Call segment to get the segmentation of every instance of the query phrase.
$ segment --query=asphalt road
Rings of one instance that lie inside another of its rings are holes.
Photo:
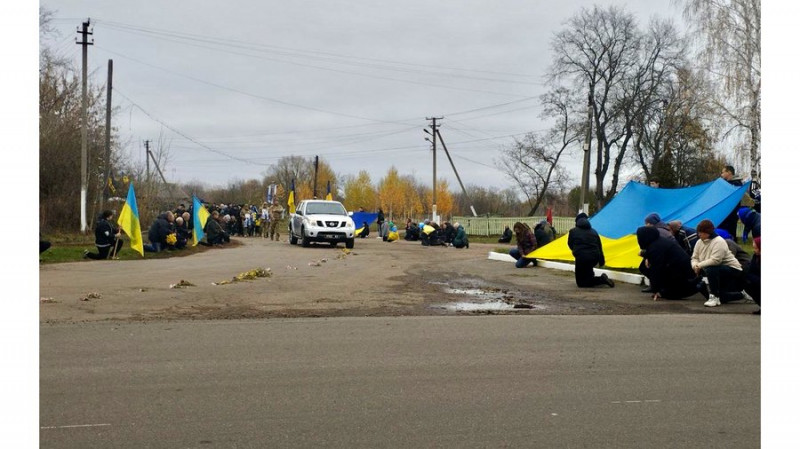
[[[749,448],[760,447],[760,319],[751,315],[693,315],[583,316],[507,316],[281,319],[238,321],[54,324],[40,325],[40,448],[113,448],[432,447]]]

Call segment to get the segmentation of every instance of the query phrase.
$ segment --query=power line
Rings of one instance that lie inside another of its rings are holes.
[[[211,38],[206,36],[147,27],[138,26],[119,22],[98,20],[100,26],[107,26],[112,29],[155,36],[164,36],[179,39],[212,44],[219,46],[228,46],[236,48],[243,48],[256,51],[272,52],[280,55],[313,58],[309,55],[323,55],[317,59],[342,63],[348,63],[336,61],[336,59],[384,63],[413,67],[419,67],[437,70],[452,70],[465,72],[490,74],[515,77],[530,78],[534,75],[442,66],[411,63],[400,61],[339,54],[314,50],[307,50],[276,46],[218,37]],[[524,81],[502,80],[486,78],[471,77],[463,75],[425,71],[416,71],[420,73],[454,76],[488,81],[509,82],[521,84],[543,85],[543,83]],[[385,67],[360,63],[349,63],[355,65],[372,67],[387,70],[401,70],[394,67]]]
[[[107,52],[138,63],[179,76],[201,83],[209,85],[221,89],[241,94],[247,96],[275,103],[307,110],[345,117],[382,123],[397,123],[395,122],[386,121],[333,111],[323,109],[289,102],[273,98],[259,95],[251,93],[198,78],[188,75],[179,73],[132,58],[116,52],[98,46],[97,48]]]
[[[117,87],[113,87],[113,90],[124,98],[134,106],[140,110],[150,118],[168,129],[203,148],[207,150],[224,156],[230,159],[236,160],[247,163],[255,163],[254,161],[240,158],[212,148],[197,141],[159,119],[155,117],[120,91]]]

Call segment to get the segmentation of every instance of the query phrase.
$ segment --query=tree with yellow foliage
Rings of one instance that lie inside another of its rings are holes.
[[[437,199],[436,198],[437,214],[442,217],[447,217],[452,215],[454,204],[453,197],[449,190],[449,186],[447,181],[443,179],[439,179],[436,183]],[[430,208],[432,204],[432,189],[428,188],[425,194],[425,202],[426,208]]]
[[[381,207],[386,215],[388,220],[393,220],[394,214],[399,214],[403,213],[404,199],[404,191],[401,179],[396,168],[392,166],[385,177],[379,182],[378,189],[378,194]]]
[[[361,170],[357,177],[349,176],[344,183],[344,193],[345,197],[343,203],[348,210],[357,211],[359,207],[363,207],[366,211],[373,211],[377,209],[378,202],[376,190],[367,171]]]
[[[417,181],[411,176],[406,176],[401,179],[401,183],[403,191],[404,202],[403,207],[403,218],[414,218],[421,217],[424,211],[422,200],[422,198],[419,194],[419,186]]]

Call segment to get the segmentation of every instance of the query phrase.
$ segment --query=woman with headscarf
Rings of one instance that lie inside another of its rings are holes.
[[[660,237],[658,229],[652,227],[645,226],[637,228],[637,240],[643,256],[643,260],[640,270],[648,277],[653,300],[663,299],[682,299],[697,293],[696,276],[692,269],[689,255],[684,251],[676,241]]]
[[[593,266],[602,267],[605,263],[601,240],[597,232],[592,228],[587,215],[584,213],[579,213],[576,217],[576,227],[570,230],[568,236],[568,245],[575,259],[575,275],[576,283],[580,288],[592,287],[605,284],[613,288],[615,283],[604,273],[599,276],[594,276]]]
[[[513,228],[516,238],[517,247],[510,250],[509,253],[516,261],[516,268],[524,268],[530,264],[537,265],[536,259],[525,257],[537,248],[537,242],[533,232],[529,226],[521,222],[516,222],[513,226]]]

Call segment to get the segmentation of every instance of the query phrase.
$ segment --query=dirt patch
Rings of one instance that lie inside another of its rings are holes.
[[[662,313],[749,313],[757,307],[751,304],[730,304],[712,309],[703,307],[699,294],[687,300],[654,302],[635,285],[618,283],[616,288],[580,289],[576,287],[572,273],[536,267],[517,269],[511,263],[488,260],[487,255],[497,244],[471,244],[469,249],[421,246],[418,242],[383,242],[375,238],[359,239],[352,251],[318,244],[308,248],[257,238],[238,238],[236,246],[214,248],[187,257],[116,261],[88,261],[40,266],[39,288],[41,322],[71,322],[113,320],[133,321],[211,319],[260,319],[278,317],[386,316],[461,314],[639,314]],[[459,310],[441,306],[461,302],[479,303],[496,300],[521,307],[508,310]],[[243,280],[231,282],[235,277],[259,268],[269,270],[268,277],[245,276]]]

